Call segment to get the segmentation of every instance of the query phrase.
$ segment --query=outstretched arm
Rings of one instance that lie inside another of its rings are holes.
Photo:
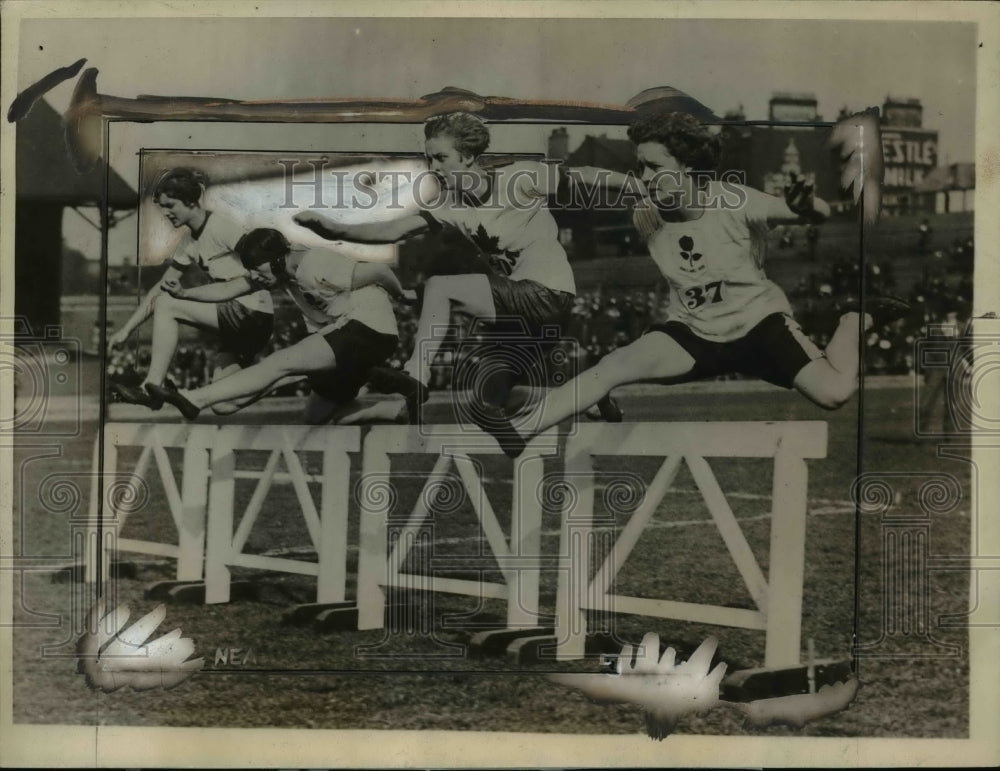
[[[337,223],[315,212],[305,211],[295,215],[294,220],[297,224],[310,230],[328,240],[342,240],[368,244],[383,244],[394,243],[408,236],[414,235],[426,229],[428,225],[425,219],[418,215],[411,215],[387,222],[355,224],[347,224]]]
[[[114,348],[124,343],[134,330],[147,320],[153,313],[157,297],[164,292],[164,284],[177,284],[183,272],[174,265],[170,265],[159,282],[151,288],[143,298],[139,305],[126,322],[116,331],[107,338],[107,348]]]
[[[784,199],[774,197],[767,215],[769,223],[793,222],[803,220],[814,223],[819,223],[825,220],[830,214],[830,209],[828,203],[814,196],[814,186],[793,173],[790,177],[790,184],[784,189]]]
[[[583,166],[579,167],[563,167],[562,171],[565,177],[573,184],[581,184],[589,187],[600,186],[608,189],[623,190],[637,193],[641,193],[643,189],[641,182],[633,175],[593,166]]]
[[[397,276],[387,265],[376,263],[369,263],[359,262],[354,266],[351,289],[357,289],[370,285],[376,285],[381,287],[393,297],[401,299],[406,297]]]
[[[163,281],[163,290],[175,298],[199,302],[214,303],[225,302],[248,294],[256,290],[250,279],[246,277],[237,277],[227,281],[215,282],[192,288],[183,289],[178,282],[167,283]]]

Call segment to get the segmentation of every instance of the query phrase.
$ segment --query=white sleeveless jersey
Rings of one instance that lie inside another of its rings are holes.
[[[370,285],[351,290],[355,261],[330,250],[317,248],[306,251],[289,275],[289,280],[283,283],[285,290],[303,313],[307,328],[311,332],[336,328],[351,320],[357,321],[380,333],[398,335],[396,320],[388,293],[380,286]]]
[[[488,171],[491,188],[481,202],[472,202],[467,198],[456,200],[454,192],[424,211],[437,222],[455,226],[486,255],[495,271],[514,280],[532,280],[551,289],[576,294],[575,281],[566,253],[558,239],[558,227],[547,205],[547,196],[555,191],[558,180],[557,168],[534,162],[520,162]]]
[[[649,241],[649,252],[671,287],[668,319],[682,322],[700,336],[711,341],[726,342],[741,338],[765,317],[776,312],[791,314],[791,308],[782,290],[765,276],[763,265],[766,253],[767,213],[772,197],[751,188],[729,184],[724,198],[733,205],[742,197],[742,204],[728,209],[718,207],[706,210],[699,219],[686,222],[665,222]],[[712,192],[721,193],[716,183]]]
[[[200,232],[196,234],[188,230],[174,252],[172,263],[182,269],[193,264],[199,265],[213,281],[224,281],[250,275],[235,252],[235,245],[246,231],[239,225],[216,213],[210,213]],[[263,290],[236,298],[251,310],[273,314],[273,302],[270,292]]]

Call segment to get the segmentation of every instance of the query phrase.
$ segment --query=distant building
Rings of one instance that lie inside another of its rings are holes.
[[[563,161],[569,156],[569,137],[568,130],[563,126],[552,131],[549,137],[548,144],[548,159]]]
[[[887,96],[880,111],[884,172],[882,213],[888,215],[972,210],[974,186],[971,164],[956,164],[938,170],[938,132],[922,126],[923,106],[918,98]],[[724,126],[724,168],[744,171],[748,185],[779,196],[791,174],[814,178],[817,195],[830,203],[836,212],[854,209],[850,197],[840,187],[840,159],[827,145],[829,134],[825,127],[819,130],[805,126]],[[821,123],[816,100],[810,93],[774,93],[769,103],[768,120],[778,122]],[[746,121],[742,107],[726,114],[723,119],[730,121]],[[844,107],[837,120],[851,113]]]
[[[818,116],[818,103],[814,95],[810,93],[792,92],[775,92],[769,103],[769,120],[777,122],[814,122],[822,119]]]
[[[578,148],[566,156],[567,166],[594,166],[624,173],[635,169],[637,158],[634,146],[629,139],[611,139],[604,134],[598,136],[587,135]]]
[[[732,124],[721,127],[722,151],[720,170],[742,173],[745,184],[773,195],[781,195],[793,176],[812,180],[817,196],[828,202],[835,213],[855,211],[852,193],[841,189],[841,162],[837,151],[829,146],[830,127],[819,113],[816,96],[807,92],[775,92],[768,103],[768,119],[773,125],[748,125],[743,106],[725,113],[723,120]],[[938,132],[922,126],[923,107],[919,99],[887,96],[880,112],[884,167],[883,214],[897,214],[972,211],[975,182],[973,164],[957,164],[937,169]],[[560,238],[575,261],[641,252],[631,225],[629,212],[592,209],[587,211],[552,208],[561,229]],[[570,153],[566,129],[558,128],[549,135],[548,157],[565,161],[568,166],[594,166],[623,172],[635,169],[636,155],[631,141],[589,135]],[[839,112],[838,120],[852,114],[846,107]]]
[[[780,196],[793,175],[811,179],[820,198],[835,203],[844,198],[840,189],[838,164],[835,152],[827,145],[828,131],[823,126],[739,125],[723,127],[723,169],[743,173],[747,185]],[[768,119],[777,123],[788,122],[808,124],[822,122],[815,96],[811,93],[775,92],[769,102]],[[746,121],[742,106],[725,114],[724,121]]]
[[[881,112],[881,130],[885,173],[883,187],[883,213],[891,215],[933,210],[920,205],[924,198],[918,195],[918,188],[926,176],[936,168],[938,160],[938,131],[922,128],[922,105],[919,99],[887,96]]]
[[[635,254],[639,248],[631,221],[631,213],[627,208],[610,209],[600,205],[585,210],[572,207],[553,207],[553,212],[561,231],[560,239],[566,248],[571,260],[583,260],[603,257]],[[624,173],[635,170],[637,159],[634,147],[630,140],[588,135],[565,159],[567,167],[591,166]],[[553,136],[557,135],[558,129],[550,137],[550,153],[553,143]]]
[[[928,172],[914,188],[916,204],[921,211],[929,213],[943,213],[966,212],[974,210],[975,179],[975,163],[957,163],[936,168]]]

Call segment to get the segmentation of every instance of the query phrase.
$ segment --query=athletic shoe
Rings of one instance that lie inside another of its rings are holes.
[[[609,423],[621,423],[623,420],[623,412],[617,402],[608,394],[598,401],[596,405],[603,420]]]
[[[910,304],[897,297],[889,295],[876,295],[866,297],[863,307],[859,301],[849,302],[843,309],[847,312],[865,313],[871,316],[875,325],[880,326],[890,323],[907,315],[911,309]]]
[[[369,374],[369,382],[379,391],[385,393],[394,393],[402,395],[406,401],[410,425],[417,425],[421,423],[420,406],[429,399],[429,391],[425,385],[402,370],[397,370],[387,367],[373,367]]]
[[[118,400],[122,402],[144,406],[152,410],[159,410],[163,404],[163,400],[155,398],[140,387],[130,386],[120,382],[111,381],[109,385],[109,390]]]
[[[353,425],[367,423],[390,423],[407,425],[409,421],[405,404],[399,400],[384,400],[355,409],[338,417],[335,421],[337,425]]]
[[[526,441],[517,433],[505,411],[501,408],[486,404],[478,403],[473,406],[473,420],[482,430],[492,435],[497,441],[504,453],[512,459],[516,459],[525,449]]]
[[[600,420],[610,423],[619,423],[623,421],[623,413],[617,402],[609,395],[607,395],[583,412],[589,420],[596,421]]]
[[[161,403],[166,402],[171,404],[178,408],[182,414],[187,420],[192,421],[196,419],[202,410],[182,395],[176,388],[173,383],[168,380],[161,386],[150,383],[147,383],[145,387],[151,398],[158,399]]]

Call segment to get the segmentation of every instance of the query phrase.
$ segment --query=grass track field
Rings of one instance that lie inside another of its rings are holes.
[[[630,734],[643,730],[640,709],[630,706],[599,706],[543,677],[552,668],[594,671],[596,661],[516,667],[501,659],[473,659],[463,655],[464,632],[453,630],[386,635],[383,631],[318,633],[307,627],[282,627],[281,614],[289,605],[314,599],[311,578],[262,574],[259,600],[212,606],[170,605],[161,633],[180,626],[206,658],[206,670],[172,691],[93,693],[76,673],[68,624],[45,627],[47,613],[71,620],[80,608],[71,601],[83,586],[53,582],[49,572],[37,571],[15,581],[14,720],[19,723],[106,725],[478,730]],[[625,398],[627,420],[829,420],[829,457],[810,462],[803,638],[812,638],[819,657],[848,658],[854,621],[855,520],[850,488],[856,474],[856,401],[835,413],[822,412],[796,395],[775,390],[738,396],[664,390],[660,393]],[[800,729],[766,728],[767,735],[963,737],[968,733],[968,675],[965,630],[933,628],[938,615],[968,610],[969,577],[959,570],[930,573],[927,585],[928,612],[935,640],[960,646],[961,654],[945,658],[922,658],[943,649],[916,635],[888,635],[875,650],[904,657],[860,659],[861,691],[850,709]],[[683,469],[617,580],[621,593],[748,607],[753,605],[687,472]],[[866,395],[865,472],[916,472],[895,481],[899,511],[918,512],[919,472],[946,472],[960,480],[965,496],[953,510],[931,515],[929,548],[932,555],[969,554],[969,464],[938,458],[933,444],[912,442],[912,388],[870,390]],[[15,542],[24,556],[69,555],[69,520],[85,512],[93,433],[86,433],[53,451],[24,444],[16,452]],[[711,464],[765,575],[770,521],[770,463],[713,458]],[[733,669],[761,665],[763,633],[623,615],[614,617],[613,634],[636,643],[647,630],[687,654],[709,633],[719,637],[719,656]],[[883,523],[876,513],[862,514],[857,554],[861,565],[859,641],[876,643],[883,629]],[[308,552],[308,538],[289,485],[271,490],[261,521],[249,536],[247,552]],[[478,557],[483,543],[467,503],[433,521],[434,557]],[[147,584],[171,577],[172,562],[140,558],[135,577],[116,581],[118,599],[132,604],[134,618],[156,604],[141,597]],[[599,458],[598,481],[603,492],[623,480],[637,491],[656,469],[651,459],[616,459]],[[167,538],[169,526],[156,476],[149,474],[150,504],[132,516],[123,535]],[[481,456],[487,492],[503,526],[509,521],[509,460]],[[485,618],[503,615],[497,601],[436,595],[422,609],[436,620],[477,610]],[[681,719],[680,733],[742,735],[749,731],[734,713],[719,710]],[[397,459],[393,478],[404,514],[418,493],[430,458]],[[622,527],[635,500],[627,495],[597,509],[612,534]],[[543,517],[542,548],[551,555],[558,538],[559,510],[550,505]],[[53,499],[54,475],[80,480],[78,503]],[[250,648],[254,661],[243,666],[213,662],[216,648]],[[542,582],[542,607],[551,609],[554,579],[548,572]],[[236,496],[245,502],[252,490],[249,482],[240,484]],[[357,506],[352,508],[352,543],[357,529]],[[347,554],[352,572],[358,552],[352,547]],[[264,462],[247,454],[247,467]]]

